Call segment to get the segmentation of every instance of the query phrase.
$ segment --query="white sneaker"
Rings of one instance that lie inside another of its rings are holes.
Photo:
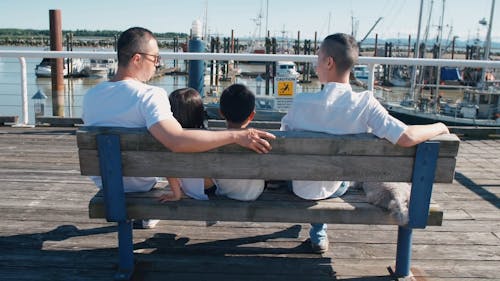
[[[156,228],[154,227],[158,224],[160,220],[154,219],[144,219],[142,220],[134,220],[133,225],[134,228],[139,229],[149,229]]]

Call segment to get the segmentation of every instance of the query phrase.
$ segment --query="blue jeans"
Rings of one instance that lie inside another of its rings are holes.
[[[319,244],[320,242],[321,241],[327,239],[327,224],[321,223],[311,223],[311,227],[309,232],[311,243],[315,244]],[[342,182],[339,188],[330,197],[330,198],[334,198],[339,197],[343,195],[347,192],[349,186],[349,182]]]

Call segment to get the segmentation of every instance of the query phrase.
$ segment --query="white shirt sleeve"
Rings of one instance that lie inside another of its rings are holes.
[[[174,118],[171,109],[167,93],[163,89],[159,88],[152,88],[150,91],[151,93],[144,95],[144,99],[141,105],[141,110],[145,118],[146,126],[148,129],[157,122],[171,118]]]
[[[386,109],[372,96],[371,98],[370,105],[366,111],[364,112],[367,117],[367,122],[368,126],[372,129],[372,133],[378,137],[388,139],[391,143],[396,144],[399,139],[408,126],[399,120],[390,115]]]

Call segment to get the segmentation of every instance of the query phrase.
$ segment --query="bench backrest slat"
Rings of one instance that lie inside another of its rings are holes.
[[[303,132],[271,132],[277,135],[277,139],[271,142],[273,148],[270,153],[262,155],[235,145],[230,145],[203,153],[172,153],[158,142],[144,129],[107,128],[99,127],[82,127],[77,133],[81,171],[82,175],[99,175],[99,164],[95,136],[104,133],[120,135],[120,141],[122,153],[123,176],[165,176],[188,177],[239,178],[326,180],[389,181],[411,182],[416,148],[402,148],[368,134],[335,136],[321,133]],[[452,182],[459,142],[455,135],[445,135],[432,139],[440,143],[439,155],[436,172],[435,182]]]

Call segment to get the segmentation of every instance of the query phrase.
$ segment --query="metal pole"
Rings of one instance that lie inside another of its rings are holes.
[[[420,40],[421,24],[422,20],[423,4],[424,0],[421,0],[420,4],[420,8],[418,24],[416,43],[414,54],[413,58],[418,58],[420,51]],[[416,105],[416,99],[417,101],[415,85],[416,83],[417,70],[417,66],[413,66],[412,69],[411,89],[410,92],[413,96],[413,100],[415,105]]]
[[[494,14],[495,0],[492,0],[492,4],[490,14],[490,19],[489,21],[487,35],[484,48],[485,49],[484,56],[484,60],[488,60],[489,58],[490,49],[491,41],[491,33],[492,25]]]
[[[439,39],[438,54],[438,59],[442,58],[441,57],[442,47],[442,42],[443,42],[442,38],[443,24],[444,20],[445,0],[442,0],[442,11],[440,23]],[[436,92],[435,92],[433,97],[434,103],[432,111],[435,112],[437,108],[437,98],[439,95],[440,78],[441,66],[439,65],[437,69],[436,78]]]
[[[22,99],[23,121],[21,125],[27,125],[28,123],[28,107],[27,86],[27,77],[26,62],[24,57],[19,57],[19,59],[21,66],[21,85]]]
[[[266,0],[266,25],[265,29],[266,27],[266,32],[269,32],[268,25],[268,20],[269,6],[269,2],[270,1]],[[269,33],[268,36],[269,37],[270,37]]]
[[[494,14],[495,0],[492,0],[492,4],[490,13],[490,17],[486,39],[484,47],[485,51],[484,52],[484,60],[489,60],[490,49],[491,45],[491,33],[493,18]],[[481,81],[483,84],[483,86],[487,86],[484,82],[486,77],[486,73],[485,68],[483,68],[481,77]]]

